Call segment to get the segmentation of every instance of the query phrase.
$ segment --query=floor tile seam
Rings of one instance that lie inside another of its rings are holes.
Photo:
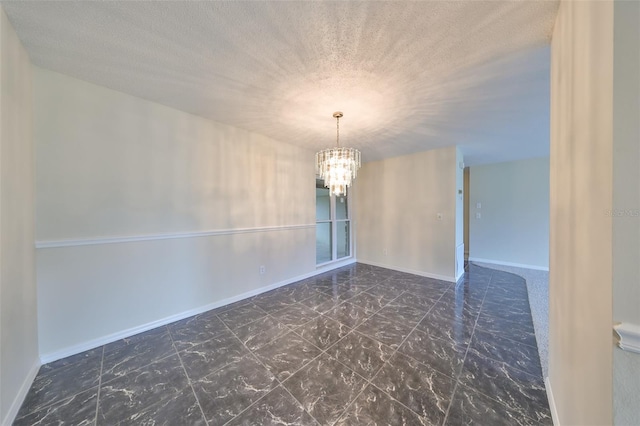
[[[418,324],[425,318],[428,313],[425,313],[424,315],[407,335],[394,350],[393,353],[389,356],[389,360],[391,360],[398,352],[401,346],[406,342],[409,337],[417,328]],[[373,381],[377,376],[382,369],[382,367],[371,377],[370,381]],[[382,366],[388,362],[389,361],[385,361]],[[375,339],[373,339],[377,341],[379,340]]]
[[[222,329],[221,331],[209,336],[209,337],[195,345],[190,346],[187,348],[192,348],[201,345],[221,336],[225,334],[226,330],[227,329]],[[176,338],[170,333],[172,340],[177,353],[185,349],[180,349],[176,343]],[[179,340],[177,341],[180,343],[183,341]],[[222,324],[225,325],[226,328],[226,324]]]
[[[500,317],[492,313],[488,313],[491,311],[482,311],[479,313],[484,315],[483,316],[492,318],[498,320],[502,322],[511,323],[522,324],[522,323],[516,320],[505,318]],[[526,316],[526,314],[524,313],[517,313],[513,311],[510,312],[513,313],[519,316]],[[533,322],[531,319],[531,326],[533,329]],[[496,309],[500,306],[496,305],[495,307]]]
[[[412,409],[396,398],[395,398],[387,392],[372,382],[369,384],[374,387],[394,401],[396,402],[411,412],[417,415],[421,418],[426,419],[426,417]],[[454,398],[453,397],[453,391],[450,396],[450,399]]]
[[[377,310],[372,313],[366,320],[359,324],[351,329],[355,331],[361,326],[374,316],[379,314],[379,312],[395,300],[401,296],[399,294],[397,297],[388,302]],[[378,342],[387,346],[389,346],[389,345],[385,343],[380,341],[372,336],[370,336],[362,332],[358,331],[358,333],[370,338]],[[386,319],[385,315],[382,317]]]
[[[104,364],[104,356],[105,348],[103,344],[102,348],[101,361],[99,379],[97,394],[96,401],[96,407],[95,412],[94,425],[97,426],[98,424],[98,418],[100,403],[100,398],[102,383],[102,375]]]
[[[392,302],[387,302],[387,303],[372,313],[368,315],[367,319],[363,321],[356,326],[355,327],[351,327],[343,323],[340,324],[342,324],[353,330],[354,330],[365,322],[369,319],[375,315],[376,315],[385,307]],[[321,315],[331,319],[335,321],[340,322],[339,320],[336,320],[325,315],[327,311],[326,312],[319,314]],[[366,308],[354,304],[354,306],[356,306],[362,309],[365,313],[367,312]],[[335,306],[339,306],[342,304],[347,302],[348,301],[344,301],[337,305]],[[392,300],[392,301],[396,299],[401,296],[397,296],[396,298]]]
[[[521,317],[529,317],[527,319],[533,324],[532,316],[530,311],[528,312],[520,312],[511,310],[497,304],[492,306],[491,305],[491,310],[500,308],[500,312],[508,312],[514,316]],[[488,310],[484,311],[486,316],[489,316],[498,320],[509,322],[513,322],[517,323],[519,320],[514,320],[507,318],[501,317],[493,313],[489,313],[492,312]],[[482,306],[487,308],[490,306],[486,303]]]
[[[41,374],[40,372],[41,366],[36,376],[33,381],[34,383],[43,379],[57,374],[64,370],[63,374],[78,368],[78,366],[73,364],[69,364],[52,370],[50,370]],[[98,373],[100,373],[100,368],[92,367],[98,370]],[[92,368],[87,369],[90,371]],[[96,349],[98,348],[93,348]],[[82,362],[78,363],[79,364]]]
[[[367,383],[367,385],[363,387],[363,388],[353,399],[345,408],[337,419],[336,423],[346,414],[349,409],[362,394],[367,388],[370,385],[372,385],[372,382],[382,369],[387,361],[385,361],[381,367],[376,371],[370,379],[365,379]],[[408,337],[415,329],[417,327],[417,323],[415,328],[410,332],[408,334],[389,357],[390,360],[397,352],[400,347]],[[367,336],[378,342],[380,341],[370,336]],[[403,293],[400,293],[394,300],[398,298]],[[378,313],[382,308],[381,308],[377,311],[372,316]],[[423,320],[425,315],[426,317],[426,312],[423,317],[418,323]],[[350,371],[352,369],[348,367]],[[339,360],[338,362],[342,364]]]
[[[325,350],[324,350],[318,346],[317,345],[317,344],[313,342],[309,339],[304,337],[301,333],[297,332],[297,328],[289,331],[294,334],[321,352],[325,352]],[[303,326],[308,323],[308,322],[298,327],[299,329]],[[313,321],[314,320],[310,320],[309,322]]]
[[[330,320],[333,321],[337,322],[351,330],[356,330],[354,329],[360,326],[360,325],[366,321],[366,318],[364,321],[358,322],[354,325],[352,326],[345,323],[337,319],[331,317],[327,315],[325,315],[326,313],[322,314],[320,314],[320,316]],[[314,320],[313,319],[309,321],[309,322]],[[303,324],[304,325],[308,323]],[[367,319],[369,318],[368,316]]]
[[[372,384],[371,383],[370,379],[369,379],[348,365],[346,364],[336,357],[332,356],[332,355],[327,353],[327,355],[333,359],[347,369],[355,374],[363,380],[368,384]],[[382,366],[377,369],[375,373],[377,374],[377,373],[384,365],[384,361],[382,365]]]
[[[364,380],[366,384],[361,391],[349,404],[340,415],[336,421],[336,422],[345,415],[348,409],[357,399],[360,395],[367,387],[372,386],[379,390],[394,401],[398,402],[401,405],[410,411],[414,413],[420,417],[424,417],[407,406],[373,383],[374,378],[376,378],[378,374],[384,367],[387,362],[388,361],[384,361],[380,367],[376,370],[370,379],[364,376],[356,371],[352,368],[341,361],[338,358],[332,357],[340,364]],[[395,352],[388,358],[391,359]]]
[[[286,387],[282,384],[287,380],[323,354],[322,350],[316,357],[315,357],[301,367],[284,380],[282,382],[275,373],[274,375],[271,371],[258,356],[245,345],[243,341],[233,332],[230,328],[229,330],[258,363],[263,366],[268,373],[271,374],[278,384],[282,388],[293,397]],[[277,388],[277,386],[267,392],[243,410],[233,417],[226,422],[225,421],[224,426],[251,408]],[[318,424],[320,424],[311,414],[307,412],[303,405],[303,410],[309,414]],[[294,396],[294,400],[298,402],[301,406],[300,400],[299,402]]]
[[[534,329],[534,338],[536,338],[536,346],[534,347],[525,343],[519,342],[509,338],[501,336],[502,337],[512,342],[521,344],[531,348],[537,349],[535,350],[538,351],[537,342],[537,338],[535,335],[535,327]],[[481,309],[476,320],[476,327],[475,325],[472,336],[472,338],[475,333],[475,331],[477,324],[478,319],[480,314],[482,314],[482,308],[484,308],[485,298],[486,300],[486,295],[489,291],[489,286],[488,286],[485,292],[485,296],[481,305]],[[483,327],[480,327],[480,331],[487,332],[481,328]],[[531,312],[529,310],[529,316],[532,318]],[[494,274],[492,272],[491,277],[492,280]],[[533,321],[531,321],[532,323],[533,325]],[[517,369],[521,371],[523,370]]]
[[[304,406],[289,390],[287,387],[281,384],[282,389],[290,396],[292,397],[294,401],[296,401],[302,410],[306,413],[320,426],[322,425]]]
[[[285,324],[275,317],[271,316],[270,317],[279,323],[285,326],[289,331],[293,331],[294,332],[299,328],[305,325],[321,316],[323,316],[324,315],[314,310],[318,315],[302,323],[303,324],[293,325]]]
[[[261,316],[250,321],[246,323],[234,326],[237,328],[243,327],[247,325],[251,324],[263,318],[269,314],[259,307],[254,305],[256,308],[263,312],[264,312],[265,315]],[[219,317],[219,314],[216,314],[216,316],[224,325],[230,329],[231,329],[230,325],[226,323],[223,319]]]
[[[527,328],[527,330],[534,330],[534,326],[532,322],[530,326],[524,322],[508,320],[488,314],[480,312],[478,315],[478,318],[483,317],[483,320],[487,318],[494,320],[491,324],[495,324],[507,326],[518,326],[522,327]],[[534,333],[533,331],[530,333]]]
[[[306,367],[308,364],[322,355],[323,351],[314,344],[305,339],[293,330],[288,331],[295,334],[313,346],[321,352],[315,357],[287,377],[288,378],[281,381],[275,374],[274,375],[271,371],[262,360],[258,357],[256,353],[247,347],[241,339],[236,335],[234,331],[230,329],[230,331],[234,336],[253,357],[256,361],[266,369],[275,379],[279,385],[283,385],[284,382],[295,374],[299,371]],[[219,371],[219,369],[215,371]]]
[[[113,375],[116,376],[106,381],[105,380],[103,384],[107,385],[116,380],[138,371],[144,368],[148,367],[173,356],[179,355],[178,351],[176,350],[175,346],[172,345],[174,352],[166,355],[160,358],[153,360],[153,361],[138,367],[134,369],[132,369],[121,375]],[[102,385],[102,376],[104,375],[104,371],[103,370],[100,379]]]
[[[196,401],[200,410],[203,420],[204,418],[205,425],[209,426],[209,422],[205,414],[201,404],[199,400],[198,396],[193,387],[193,383],[185,367],[184,363],[180,354],[175,345],[175,342],[171,336],[174,348],[178,357],[179,362],[187,379],[187,382]]]
[[[511,408],[508,404],[497,399],[493,396],[478,389],[462,381],[460,381],[460,385],[461,385],[466,388],[468,388],[493,400],[511,409]],[[546,400],[546,389],[544,388],[544,384],[543,384],[541,389],[539,390],[544,393],[543,394],[545,398],[545,402]],[[527,397],[527,401],[532,399]],[[549,408],[548,404],[546,408]],[[530,416],[526,416],[530,418],[532,417]]]
[[[435,304],[423,315],[423,316],[417,323],[413,328],[401,342],[390,356],[389,359],[390,359],[397,353],[399,349],[402,345],[408,338],[417,328],[420,323],[424,320],[431,310]],[[391,346],[377,339],[373,336],[370,336],[362,332],[358,331],[360,335],[361,334],[374,340],[375,341],[390,347],[393,349]],[[370,318],[379,313],[383,309],[391,303],[402,295],[404,291],[394,299],[385,305],[373,314],[370,317]],[[361,324],[358,327],[354,328],[354,331],[357,331]],[[430,337],[432,337],[428,332]]]
[[[403,322],[393,318],[392,317],[391,315],[388,316],[383,313],[379,313],[382,309],[376,313],[380,315],[384,318],[397,324],[403,325],[407,322]],[[418,325],[423,320],[428,312],[428,311],[432,309],[430,307],[429,310],[425,311],[419,308],[407,305],[404,306],[407,307],[412,308],[425,313],[420,319],[417,323]],[[385,305],[386,308],[390,305]]]
[[[460,383],[460,377],[464,368],[464,364],[472,342],[474,336],[477,323],[479,315],[479,312],[475,320],[474,324],[464,356],[462,360],[462,364],[458,373],[454,379],[454,387],[449,404],[446,411],[444,419],[442,424],[445,425],[448,419],[449,414],[454,401],[457,390]],[[481,304],[480,313],[488,290],[488,285],[485,290]],[[493,275],[493,271],[489,280],[489,284]]]
[[[340,413],[335,422],[331,424],[336,424],[348,411],[350,407],[370,385],[380,389],[372,383],[373,378],[377,376],[378,372],[384,367],[384,363],[378,368],[373,376],[369,379],[359,373],[352,368],[342,362],[338,358],[332,357],[337,362],[347,369],[355,374],[359,377],[364,380],[364,385],[361,390],[347,405]],[[386,392],[382,392],[389,396]]]
[[[510,369],[516,370],[518,372],[537,379],[540,379],[540,383],[544,388],[544,379],[541,374],[540,376],[523,370],[508,363],[502,360],[497,359],[488,355],[481,353],[474,349],[472,349],[476,354],[478,356],[502,365]]]
[[[460,382],[459,385],[474,392],[484,396],[493,401],[499,404],[503,407],[510,411],[517,411],[505,402],[499,400],[493,396],[468,385],[464,383]],[[528,419],[534,422],[538,422],[539,421],[530,416],[531,415],[519,413]],[[548,418],[551,419],[551,413],[549,410],[549,414]],[[545,395],[546,397],[546,390]]]
[[[175,392],[173,395],[176,395],[191,385],[191,379],[187,373],[181,358],[180,354],[176,350],[176,353],[166,356],[136,369],[128,372],[125,375],[116,377],[115,378],[105,382],[105,386],[120,378],[124,377],[129,374],[140,370],[143,368],[153,365],[168,358],[172,356],[177,356],[183,370],[187,379],[188,383],[185,387]],[[159,400],[145,406],[137,412],[145,411],[169,399],[169,397],[164,397]],[[196,400],[199,402],[196,395]]]
[[[497,359],[488,355],[481,353],[475,349],[472,350],[477,353],[479,355],[492,361],[503,364],[508,367],[512,369],[516,370],[521,373],[523,373],[530,376],[538,377],[538,375],[532,373],[524,370],[502,360]],[[542,378],[542,375],[540,375],[539,378]]]
[[[316,295],[311,295],[298,300],[294,300],[292,304],[288,306],[290,306],[294,304],[299,303],[305,300],[307,300],[315,296]],[[255,306],[263,311],[268,314],[268,313],[270,313],[260,306],[255,304],[255,302],[253,302]],[[311,289],[317,293],[322,293],[314,288]],[[285,295],[287,296],[281,295],[279,297],[288,297],[291,295]],[[285,308],[282,309],[286,309],[286,306]],[[292,300],[294,299],[289,299]]]
[[[501,333],[488,331],[486,330],[481,327],[477,329],[482,333],[491,334],[496,334],[501,338],[509,341],[516,344],[526,346],[533,349],[538,350],[537,345],[535,346],[516,340],[502,335]],[[533,336],[535,339],[535,334]],[[474,331],[475,333],[475,328]]]
[[[41,406],[34,410],[31,410],[24,415],[23,415],[18,418],[23,418],[27,416],[38,412],[44,409],[47,409],[60,404],[63,402],[75,397],[80,394],[87,392],[95,388],[100,389],[102,376],[102,368],[104,353],[104,346],[102,346],[102,352],[99,371],[98,372],[98,383],[92,386],[90,386],[79,391],[62,399],[56,400],[45,405]],[[46,373],[45,375],[58,371],[64,368],[70,368],[74,366],[71,363],[70,365],[64,366]]]
[[[107,356],[113,353],[128,347],[133,347],[146,342],[155,338],[161,338],[165,334],[170,334],[169,324],[158,326],[149,330],[126,337],[104,345],[104,355]],[[132,345],[128,344],[123,346],[115,346],[121,342],[134,339],[139,337],[148,333],[159,333],[159,330],[163,330],[164,329],[163,333],[156,336],[152,335],[150,338],[144,337],[142,341],[135,343]],[[114,345],[115,347],[109,348]]]
[[[354,296],[351,298],[346,300],[340,301],[342,302],[336,305],[335,305],[332,309],[343,304],[348,302],[353,304],[353,305],[358,307],[362,309],[367,313],[367,309],[359,305],[358,305],[348,301],[352,299],[356,296]],[[375,315],[381,310],[388,305],[391,301],[385,304],[381,307],[374,311],[373,312],[373,313],[369,315],[369,318]],[[325,313],[330,311],[328,310],[320,314],[322,315],[327,314]],[[400,296],[395,297],[397,298],[392,299],[392,301],[396,299]],[[362,292],[358,294],[365,293],[363,292]]]
[[[28,412],[14,419],[17,420],[24,418],[39,412],[62,404],[69,400],[74,398],[81,394],[91,391],[93,389],[99,389],[99,384],[90,387],[82,390],[66,397],[47,404],[39,407],[37,409],[28,411]]]

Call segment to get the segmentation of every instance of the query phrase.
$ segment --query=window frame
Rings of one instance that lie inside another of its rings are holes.
[[[317,251],[316,254],[316,267],[322,267],[336,262],[345,260],[353,257],[353,226],[351,196],[351,191],[348,189],[344,197],[347,204],[346,213],[346,218],[342,219],[338,219],[336,206],[338,202],[336,195],[330,195],[330,218],[328,219],[318,220],[316,214],[316,226],[320,223],[329,223],[331,230],[331,260],[321,263],[317,263]],[[338,224],[348,222],[348,232],[347,237],[349,240],[348,251],[349,249],[348,255],[343,257],[338,258]],[[325,188],[323,179],[316,178],[316,188]]]

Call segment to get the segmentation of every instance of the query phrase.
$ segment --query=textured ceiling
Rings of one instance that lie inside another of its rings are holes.
[[[287,142],[317,150],[335,143],[335,122],[331,114],[338,109],[346,113],[341,123],[341,142],[362,149],[364,162],[449,145],[461,145],[468,165],[548,154],[549,42],[558,5],[556,1],[528,1],[326,2],[322,1],[204,2],[65,2],[2,2],[5,10],[36,65]]]

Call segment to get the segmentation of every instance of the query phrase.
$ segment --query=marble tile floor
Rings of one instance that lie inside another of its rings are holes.
[[[457,425],[552,425],[524,280],[517,275],[472,265],[458,285],[451,283],[358,263],[42,366],[13,425]]]

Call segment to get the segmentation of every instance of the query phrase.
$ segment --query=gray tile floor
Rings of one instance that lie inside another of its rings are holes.
[[[357,263],[230,305],[42,366],[13,425],[237,425],[297,424],[302,425],[552,425],[550,417],[524,279],[515,275],[472,265],[459,285]]]

